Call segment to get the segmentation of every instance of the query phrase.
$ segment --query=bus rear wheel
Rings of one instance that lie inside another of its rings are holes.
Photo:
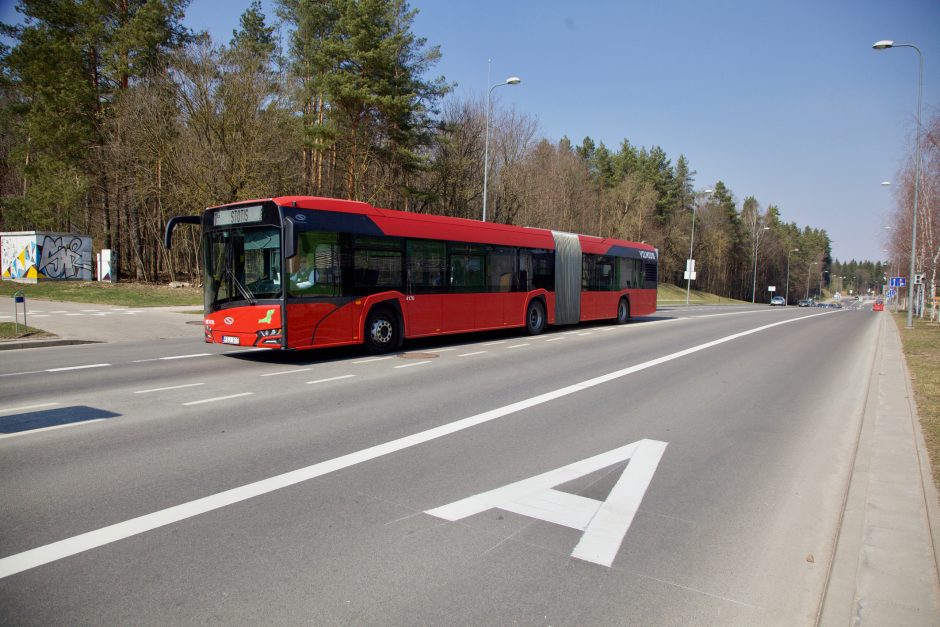
[[[546,318],[544,305],[538,300],[532,300],[528,306],[526,316],[526,324],[527,332],[531,335],[537,335],[543,332],[546,327]]]
[[[616,320],[617,324],[625,324],[629,322],[630,318],[630,312],[629,301],[625,298],[621,298],[618,304]]]
[[[398,347],[402,341],[399,321],[395,313],[385,307],[378,307],[371,311],[366,321],[364,332],[366,346],[371,353],[382,353],[390,351]]]

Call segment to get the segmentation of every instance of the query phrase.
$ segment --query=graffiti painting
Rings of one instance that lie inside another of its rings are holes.
[[[0,262],[3,280],[34,280],[43,279],[76,280],[92,280],[92,265],[91,260],[92,242],[91,237],[79,235],[35,232],[0,233]]]

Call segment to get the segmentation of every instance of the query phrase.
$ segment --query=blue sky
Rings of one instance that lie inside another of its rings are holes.
[[[615,150],[625,138],[638,147],[660,145],[674,162],[683,153],[696,173],[696,188],[704,189],[723,179],[739,202],[753,194],[763,206],[777,204],[785,221],[826,229],[833,241],[833,256],[841,260],[883,258],[884,228],[894,201],[891,191],[879,183],[893,179],[907,152],[914,129],[917,79],[917,52],[905,48],[876,52],[870,46],[880,38],[919,45],[925,57],[924,116],[940,109],[940,0],[796,0],[769,2],[758,0],[593,0],[573,1],[411,0],[418,12],[413,31],[441,49],[443,57],[432,73],[457,84],[456,97],[482,97],[487,88],[487,60],[492,60],[492,84],[516,74],[523,83],[494,91],[500,107],[512,107],[539,120],[540,134],[554,142],[566,135],[577,145],[587,135]],[[215,39],[226,44],[250,0],[193,0],[186,14],[189,27],[209,30]],[[2,0],[1,20],[16,19],[8,0]],[[271,1],[262,2],[272,21]]]

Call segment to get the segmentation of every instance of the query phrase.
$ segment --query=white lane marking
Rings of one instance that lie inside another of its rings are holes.
[[[170,356],[158,358],[160,360],[172,360],[192,358],[206,356],[210,356],[212,353],[201,353],[199,354],[190,354],[186,355]]]
[[[378,357],[361,360],[350,362],[358,365],[361,364],[365,364],[392,359],[392,356],[387,356],[383,357]]]
[[[444,352],[448,352],[457,350],[457,348],[453,347],[451,348],[444,348],[434,349],[434,352],[437,353]]]
[[[632,522],[667,446],[665,442],[650,440],[643,440],[631,456],[629,464],[606,499],[586,527],[580,540],[572,553],[572,557],[610,567]]]
[[[31,313],[30,318],[42,318],[49,317],[49,315],[47,314],[32,314]]]
[[[414,434],[275,476],[68,538],[0,559],[0,579],[95,548],[278,490],[360,464],[459,432],[596,386],[730,341],[775,327],[805,320],[832,312],[784,320],[721,338],[620,370]]]
[[[553,337],[555,338],[550,338],[545,341],[547,342],[551,342],[564,340],[566,338],[562,337]]]
[[[519,481],[430,510],[425,513],[453,522],[495,508],[584,531],[571,556],[576,558],[610,567],[637,512],[667,445],[660,441],[644,439],[527,479]],[[560,485],[628,459],[629,463],[606,499],[600,501],[553,489]]]
[[[528,343],[521,343],[523,344],[512,345],[507,347],[507,349],[512,349],[524,347],[531,345]]]
[[[56,402],[49,402],[47,403],[43,403],[23,406],[6,408],[0,408],[0,413],[4,413],[17,412],[51,406],[60,404]]]
[[[475,352],[466,353],[462,354],[458,354],[457,357],[464,357],[473,356],[486,353],[488,351],[477,351]]]
[[[309,371],[313,370],[313,368],[298,368],[296,369],[263,374],[259,375],[262,377],[277,376],[286,374],[290,374]]]
[[[307,384],[311,385],[316,384],[334,381],[355,377],[357,375],[349,374],[350,375],[345,375],[316,380],[312,381],[308,381]]]
[[[255,394],[252,392],[246,392],[237,394],[194,401],[184,403],[181,405],[188,406],[197,405],[202,404],[221,401],[230,399],[235,398],[242,397]]]
[[[107,420],[102,418],[94,419],[72,423],[57,425],[7,434],[0,434],[0,439],[5,439],[54,430],[70,427],[90,424]]]
[[[500,345],[506,343],[505,339],[502,341],[496,341],[480,344],[483,346],[489,346]]]
[[[95,309],[93,310],[80,310],[81,312],[88,313],[98,313],[103,311],[101,310]],[[107,312],[105,313],[109,313],[111,312]]]
[[[185,384],[173,386],[151,389],[135,391],[134,394],[144,394],[186,388],[200,386],[204,385],[204,383],[197,383]]]
[[[593,334],[592,330],[587,332],[581,332],[577,334],[580,336],[588,336]]]
[[[69,313],[64,315],[68,316],[83,316],[86,314],[80,313]]]
[[[9,373],[4,374],[0,374],[0,377],[9,377],[27,375],[34,374],[38,374],[45,371],[27,371],[23,372]]]
[[[47,369],[46,368],[45,372],[58,372],[74,370],[94,368],[107,367],[112,365],[108,363],[103,363],[101,364],[93,364],[78,366],[66,367]]]
[[[397,366],[394,367],[394,369],[399,369],[413,367],[431,363],[432,360],[425,360]]]

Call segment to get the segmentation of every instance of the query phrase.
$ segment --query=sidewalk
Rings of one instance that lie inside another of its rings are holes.
[[[881,316],[882,326],[859,441],[858,450],[827,590],[821,606],[819,625],[940,625],[940,578],[938,571],[937,549],[940,545],[940,510],[913,398],[909,375],[904,361],[898,328],[888,316]]]
[[[192,337],[201,341],[203,333],[200,306],[144,307],[133,308],[118,306],[32,299],[27,302],[26,319],[29,326],[55,334],[56,338],[0,340],[0,350],[43,347],[96,342],[123,341],[142,341],[181,337]],[[13,317],[5,312],[0,315],[0,321],[13,323]]]

